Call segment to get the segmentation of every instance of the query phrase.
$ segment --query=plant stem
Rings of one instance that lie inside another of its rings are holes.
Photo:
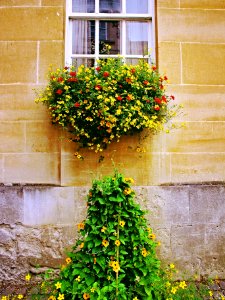
[[[118,286],[119,282],[118,284],[118,278],[119,272],[120,271],[116,272],[116,299],[114,300],[118,300],[117,299],[119,293]],[[117,240],[119,240],[119,231],[120,217],[120,213],[118,214],[118,218],[117,233]],[[116,246],[116,259],[119,264],[119,246]],[[121,207],[121,203],[119,203],[120,208]]]

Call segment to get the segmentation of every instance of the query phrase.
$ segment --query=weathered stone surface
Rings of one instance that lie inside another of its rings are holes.
[[[20,283],[27,272],[40,273],[50,267],[55,268],[64,263],[65,251],[73,245],[78,234],[77,224],[86,218],[86,203],[85,199],[89,189],[88,187],[48,187],[28,186],[20,187],[1,187],[0,200],[1,200],[0,221],[0,259],[1,263],[0,282]],[[225,248],[225,221],[224,208],[225,187],[221,185],[182,185],[177,186],[148,186],[134,187],[136,198],[142,208],[148,210],[147,218],[156,235],[157,239],[161,244],[157,251],[164,264],[174,262],[179,270],[189,275],[210,275],[224,278]],[[7,194],[4,193],[7,188]],[[40,268],[36,268],[38,264]]]

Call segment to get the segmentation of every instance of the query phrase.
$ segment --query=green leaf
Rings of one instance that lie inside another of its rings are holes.
[[[87,285],[88,286],[92,285],[92,284],[95,280],[95,278],[91,276],[86,276],[85,279],[85,281]]]

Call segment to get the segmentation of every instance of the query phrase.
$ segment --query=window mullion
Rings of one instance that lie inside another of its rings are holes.
[[[99,57],[99,20],[95,20],[95,59],[96,61]]]
[[[122,26],[121,35],[121,53],[124,58],[125,58],[126,54],[126,21],[124,20],[122,21],[121,22],[121,28]]]

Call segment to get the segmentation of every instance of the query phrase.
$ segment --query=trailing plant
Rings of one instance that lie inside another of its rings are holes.
[[[122,175],[116,172],[114,176],[105,177],[103,180],[98,180],[94,181],[87,197],[87,202],[88,206],[86,219],[82,222],[78,224],[79,236],[71,252],[67,253],[67,257],[65,263],[61,268],[59,276],[52,282],[50,282],[50,292],[48,295],[48,300],[70,300],[74,299],[107,300],[148,300],[153,299],[157,300],[186,299],[203,299],[204,295],[209,296],[209,288],[205,285],[198,287],[192,283],[188,284],[184,280],[180,281],[175,281],[173,276],[176,272],[175,267],[172,263],[167,268],[162,268],[159,260],[156,255],[156,248],[159,244],[154,233],[148,225],[145,217],[145,213],[135,201],[134,198],[135,194],[131,187],[133,180]]]
[[[86,147],[97,152],[103,150],[114,140],[119,141],[122,136],[129,135],[142,131],[146,129],[152,132],[157,132],[163,129],[165,123],[175,116],[179,107],[171,103],[174,99],[173,95],[169,96],[165,94],[165,85],[168,79],[167,76],[161,76],[155,66],[149,64],[141,59],[137,65],[129,65],[123,62],[122,58],[118,57],[98,61],[98,65],[94,67],[79,66],[77,72],[75,66],[67,67],[54,71],[50,71],[48,85],[37,97],[36,102],[40,102],[44,104],[48,107],[52,123],[60,126],[67,130],[71,133],[71,140],[78,143],[82,147]]]

